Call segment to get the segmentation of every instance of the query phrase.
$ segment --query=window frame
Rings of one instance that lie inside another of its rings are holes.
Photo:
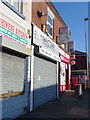
[[[25,19],[25,16],[15,8],[12,4],[12,1],[14,0],[11,0],[11,4],[8,0],[2,0],[2,2],[14,12],[18,15],[23,19]]]
[[[52,21],[52,26],[48,19],[47,17],[47,27],[49,25],[52,29],[52,36],[48,31],[47,33],[50,38],[53,38],[53,25],[54,19],[49,13],[48,11],[48,15]]]

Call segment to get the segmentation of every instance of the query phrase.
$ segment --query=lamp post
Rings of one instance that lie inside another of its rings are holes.
[[[85,18],[84,21],[85,33],[85,41],[86,53],[87,66],[87,70],[86,74],[87,72],[87,76],[88,88],[89,86],[89,67],[88,54],[88,46],[87,41],[86,28],[86,21],[90,20],[90,18]]]

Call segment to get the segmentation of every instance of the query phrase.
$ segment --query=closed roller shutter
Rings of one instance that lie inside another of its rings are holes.
[[[2,93],[2,52],[0,52],[0,90]]]
[[[12,55],[2,52],[2,93],[0,93],[1,94],[9,93],[12,92],[10,93],[14,92],[18,92],[23,91],[24,87],[24,80],[25,66],[25,58],[23,58],[16,56]]]
[[[34,74],[34,108],[46,102],[55,98],[56,98],[56,85],[57,87],[56,82],[56,64],[52,62],[36,57],[35,58]]]

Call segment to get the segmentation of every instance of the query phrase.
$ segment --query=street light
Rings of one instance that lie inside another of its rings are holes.
[[[87,42],[86,29],[86,21],[90,20],[90,18],[86,18],[84,19],[85,23],[84,21],[85,31],[85,41],[86,53],[87,66],[87,76],[88,86],[89,88],[89,66],[88,55],[88,51]]]
[[[85,18],[84,21],[90,20],[90,18]]]

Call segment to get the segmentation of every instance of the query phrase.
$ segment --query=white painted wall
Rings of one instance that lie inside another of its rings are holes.
[[[2,99],[0,99],[0,119],[3,118],[14,118],[24,113],[24,106],[25,108],[28,104],[28,96],[29,86],[29,82],[30,76],[28,76],[28,74],[30,71],[28,73],[28,69],[26,68],[27,69],[26,76],[25,89],[25,93],[22,95],[21,95],[14,97]],[[0,1],[0,17],[2,17],[6,20],[10,22],[12,24],[13,24],[18,28],[24,32],[27,33],[28,29],[32,30],[31,29],[31,7],[32,3],[30,2],[33,0],[26,0],[26,1],[24,0],[24,9],[23,13],[25,17],[26,15],[26,19],[25,20],[23,19],[15,13],[9,8],[4,4],[1,1],[1,0]],[[0,79],[2,74],[0,70]],[[1,62],[0,63],[0,67],[2,67],[2,66]],[[29,61],[30,63],[30,58],[29,57]],[[1,57],[0,56],[0,60],[1,61]],[[28,65],[29,63],[27,63],[27,67]],[[1,82],[1,79],[0,81]],[[3,83],[0,83],[1,84]]]

